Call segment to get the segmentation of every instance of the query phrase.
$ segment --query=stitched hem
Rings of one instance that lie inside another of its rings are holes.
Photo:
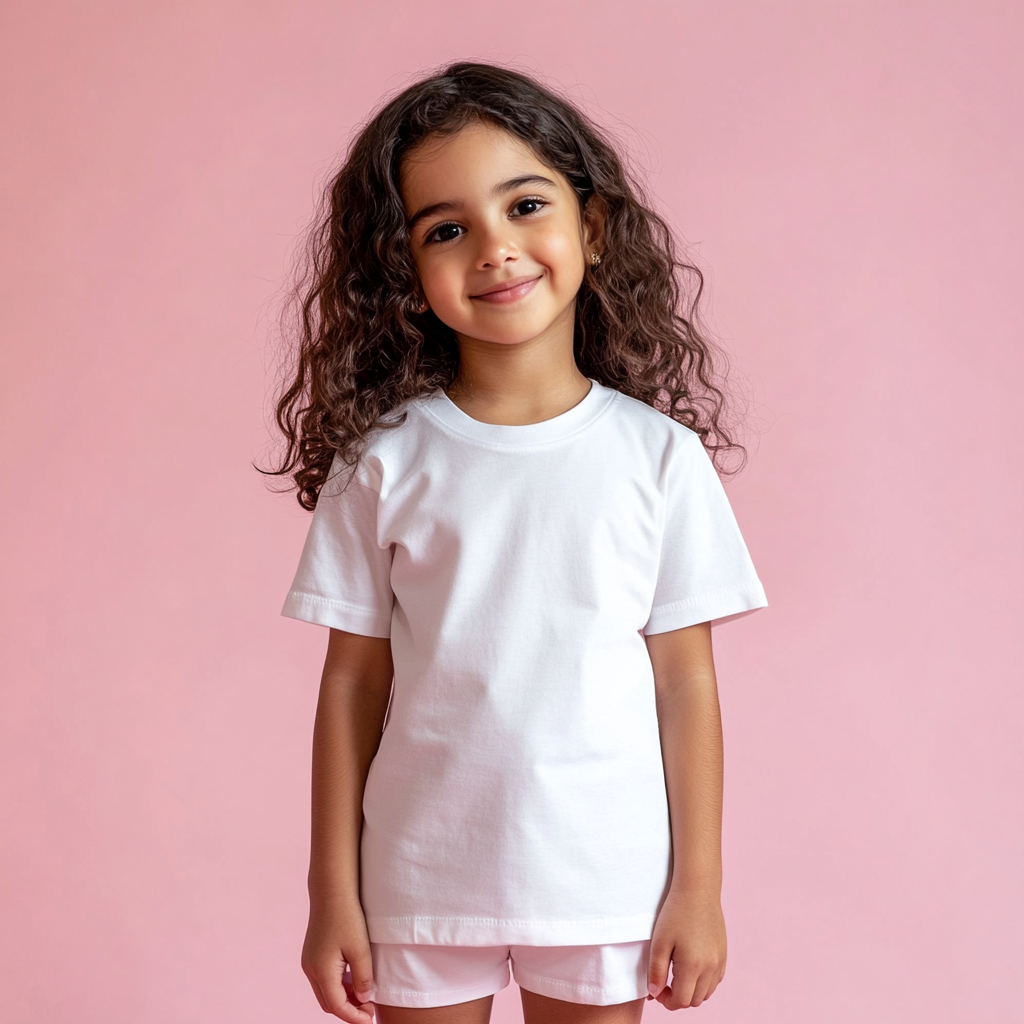
[[[665,632],[707,621],[720,622],[767,606],[767,599],[759,579],[755,578],[730,586],[721,588],[686,599],[653,607],[648,621],[642,631],[643,635]]]
[[[425,992],[375,986],[375,996],[373,1002],[382,1004],[408,1008],[428,1008],[455,1005],[495,994],[508,986],[510,980],[507,974],[497,989],[493,987],[493,982],[482,982],[478,985],[464,988]]]
[[[544,921],[471,917],[402,916],[394,917],[367,915],[366,922],[371,942],[381,943],[481,946],[504,945],[522,945],[545,946],[611,944],[646,940],[651,937],[656,915],[652,913],[625,918]]]
[[[383,638],[390,636],[392,610],[382,611],[352,605],[340,600],[304,591],[290,590],[280,613],[284,616],[360,634]]]

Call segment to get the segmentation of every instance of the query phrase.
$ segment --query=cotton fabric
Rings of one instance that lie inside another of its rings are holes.
[[[583,946],[445,946],[414,944],[370,944],[375,993],[372,1001],[386,1005],[408,1007],[435,1007],[452,1005],[492,995],[506,987],[510,980],[509,963],[517,984],[531,992],[561,1000],[592,1005],[614,1005],[647,996],[651,941],[645,940],[627,943]]]
[[[467,415],[439,389],[404,403],[387,418],[396,427],[375,429],[356,470],[341,467],[320,496],[283,614],[339,629],[391,640],[395,676],[384,732],[366,782],[361,853],[361,898],[371,942],[475,946],[608,944],[648,939],[670,879],[671,843],[652,666],[643,636],[762,608],[767,600],[718,477],[696,433],[645,404],[594,381],[578,405],[547,421],[525,425],[489,425]]]

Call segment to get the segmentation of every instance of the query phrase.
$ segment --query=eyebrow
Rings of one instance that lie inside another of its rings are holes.
[[[545,185],[557,188],[557,183],[541,175],[531,174],[517,177],[498,184],[491,191],[492,197],[497,197],[529,184],[540,185]],[[464,205],[449,200],[429,205],[416,212],[410,219],[407,226],[410,231],[423,219],[438,213],[458,211]]]

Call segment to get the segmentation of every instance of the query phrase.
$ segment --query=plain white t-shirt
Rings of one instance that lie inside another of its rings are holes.
[[[283,614],[359,634],[390,638],[395,671],[391,705],[364,792],[360,893],[371,941],[391,943],[577,945],[647,940],[671,878],[671,839],[651,662],[643,636],[762,608],[767,602],[718,476],[697,435],[664,414],[595,381],[583,401],[552,419],[528,425],[489,425],[467,415],[440,389],[402,404],[386,418],[407,417],[397,428],[374,430],[354,474],[348,468],[324,485]]]

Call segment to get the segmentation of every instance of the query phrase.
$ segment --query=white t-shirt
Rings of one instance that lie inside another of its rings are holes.
[[[361,852],[361,898],[371,941],[391,943],[577,945],[648,939],[670,879],[671,839],[651,662],[643,636],[765,607],[766,599],[716,472],[696,433],[641,402],[594,382],[584,400],[550,420],[527,425],[484,424],[459,409],[441,389],[405,402],[388,417],[409,413],[401,427],[374,431],[346,491],[337,477],[322,491],[283,614],[359,634],[390,638],[395,671],[391,705],[366,784]]]

